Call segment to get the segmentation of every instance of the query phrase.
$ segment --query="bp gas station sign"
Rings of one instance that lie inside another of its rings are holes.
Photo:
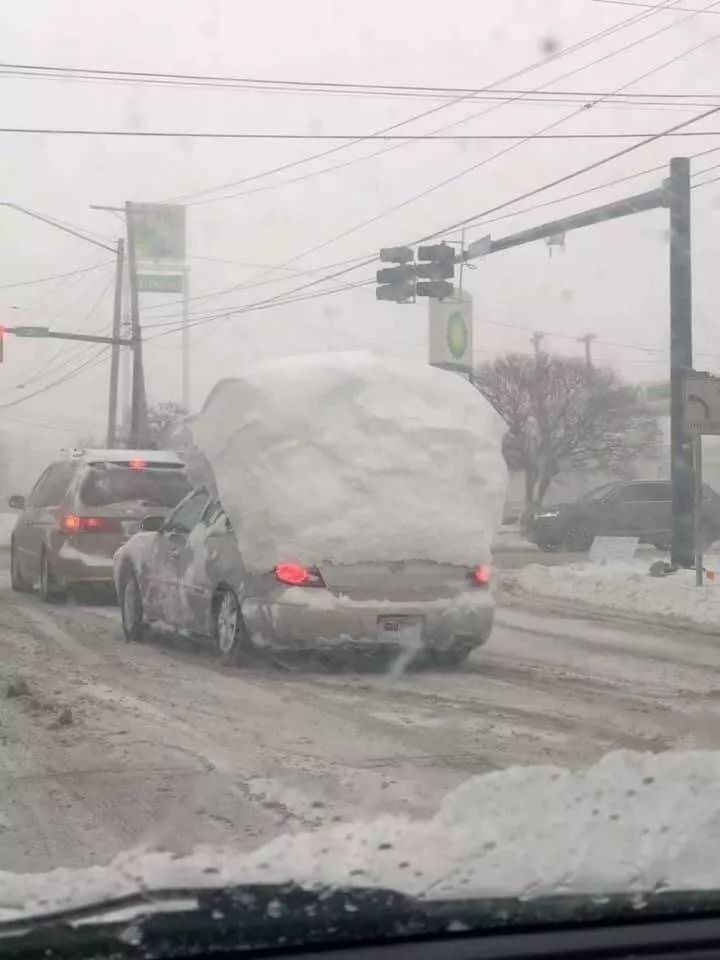
[[[463,372],[472,372],[472,297],[464,291],[455,291],[454,297],[441,300],[429,299],[429,361],[431,365]]]

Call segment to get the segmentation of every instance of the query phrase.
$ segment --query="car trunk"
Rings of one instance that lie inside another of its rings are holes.
[[[318,568],[328,589],[336,596],[344,596],[354,600],[426,601],[450,598],[470,588],[469,578],[472,571],[468,567],[425,561],[410,560],[398,562],[374,562],[347,564],[324,563]]]

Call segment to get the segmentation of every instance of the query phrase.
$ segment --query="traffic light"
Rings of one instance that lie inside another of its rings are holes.
[[[378,270],[376,274],[376,281],[379,285],[376,290],[376,299],[380,300],[398,302],[406,302],[414,299],[415,291],[415,274],[414,267],[408,264],[414,259],[414,253],[412,249],[407,247],[394,247],[390,248],[382,248],[380,252],[380,261],[398,264],[398,266]]]
[[[453,295],[453,284],[448,281],[454,277],[456,256],[454,248],[446,243],[439,244],[420,246],[418,250],[418,262],[415,267],[416,276],[426,278],[428,282],[418,282],[416,286],[416,295],[439,299],[443,299]]]

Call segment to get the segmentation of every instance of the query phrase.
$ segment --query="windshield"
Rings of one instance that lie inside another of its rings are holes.
[[[0,950],[7,920],[127,897],[162,913],[176,890],[221,913],[228,902],[195,896],[198,887],[243,887],[228,908],[266,911],[281,936],[297,926],[284,910],[315,896],[326,916],[340,901],[322,891],[385,891],[388,914],[372,913],[378,939],[415,929],[405,899],[484,901],[498,924],[535,929],[517,904],[574,897],[611,913],[636,895],[720,890],[716,824],[720,778],[720,0],[272,0],[7,1],[0,10]],[[330,946],[342,938],[378,901],[358,898],[325,929]],[[264,932],[248,924],[247,947],[263,948]],[[182,914],[169,929],[187,932],[195,921]],[[267,901],[250,888],[273,885]]]
[[[86,507],[102,507],[129,501],[137,501],[161,507],[173,507],[192,489],[184,471],[172,468],[153,469],[145,468],[139,469],[109,466],[89,470],[80,487],[80,499]]]

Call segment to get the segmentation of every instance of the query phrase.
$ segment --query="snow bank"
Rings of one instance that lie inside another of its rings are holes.
[[[665,616],[702,625],[720,626],[720,581],[706,582],[702,587],[695,587],[695,571],[679,571],[662,579],[649,576],[649,564],[647,560],[627,563],[618,562],[605,564],[581,563],[554,566],[528,565],[505,580],[507,585],[537,596],[567,600],[583,605],[646,616]]]
[[[381,886],[428,897],[477,896],[539,896],[560,893],[589,893],[716,888],[720,886],[720,752],[703,751],[644,754],[622,751],[609,754],[593,767],[575,772],[551,766],[521,767],[475,777],[447,796],[434,817],[420,821],[388,816],[369,823],[338,823],[312,832],[281,836],[251,853],[235,853],[226,847],[199,848],[189,857],[177,858],[167,852],[134,851],[125,853],[108,865],[81,870],[58,869],[46,874],[0,874],[0,920],[90,902],[144,888],[217,885],[294,880],[303,884]]]
[[[11,535],[14,529],[17,519],[17,513],[0,513],[0,549],[9,547],[10,543]]]
[[[281,359],[263,364],[235,379],[221,381],[210,394],[201,412],[188,423],[194,443],[212,465],[220,495],[235,527],[244,556],[254,567],[267,567],[283,559],[311,563],[417,559],[474,564],[489,558],[491,539],[500,522],[507,479],[501,448],[504,423],[476,389],[456,374],[361,353],[328,353]]]

